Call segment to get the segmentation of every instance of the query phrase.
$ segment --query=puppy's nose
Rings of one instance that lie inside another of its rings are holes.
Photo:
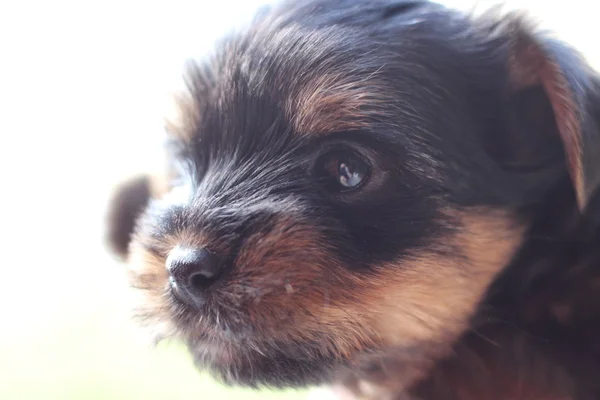
[[[177,246],[169,254],[166,261],[166,267],[170,277],[170,283],[174,290],[182,297],[184,301],[190,301],[196,305],[203,302],[205,291],[211,286],[218,281],[221,274],[221,266],[217,257],[204,248],[192,248]]]

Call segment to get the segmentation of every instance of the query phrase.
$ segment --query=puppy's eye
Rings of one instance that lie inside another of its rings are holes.
[[[326,154],[319,159],[316,166],[316,173],[318,178],[323,180],[331,190],[342,192],[350,191],[357,189],[363,185],[369,177],[370,167],[364,159],[357,154],[350,151],[334,151]]]

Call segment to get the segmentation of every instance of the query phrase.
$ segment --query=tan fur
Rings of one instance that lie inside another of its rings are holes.
[[[484,292],[500,270],[507,265],[522,239],[522,229],[513,221],[508,213],[497,211],[484,210],[456,215],[458,231],[444,243],[433,245],[433,250],[437,246],[449,256],[440,256],[436,252],[419,254],[399,265],[382,266],[382,271],[378,281],[369,288],[370,293],[365,293],[363,299],[373,299],[373,301],[366,300],[373,319],[370,323],[374,326],[383,340],[390,346],[407,344],[444,333],[454,336],[463,331],[470,316]]]
[[[433,245],[427,251],[381,267],[375,275],[367,278],[352,272],[334,260],[320,237],[312,231],[310,226],[291,218],[281,219],[267,235],[249,237],[236,258],[236,268],[225,287],[219,293],[221,305],[237,310],[263,337],[281,341],[318,340],[324,351],[338,357],[351,358],[361,350],[377,348],[410,348],[425,343],[434,345],[428,347],[448,349],[452,341],[467,328],[468,321],[483,294],[498,272],[507,264],[521,241],[522,228],[504,213],[487,210],[467,210],[453,213],[449,222],[457,227],[450,236]],[[203,325],[200,319],[195,327],[174,327],[167,287],[167,274],[163,263],[170,247],[178,243],[203,244],[208,240],[183,233],[164,246],[163,256],[153,255],[139,246],[132,247],[131,270],[132,284],[141,289],[144,298],[141,312],[147,321],[161,321],[163,334],[195,335],[194,329],[217,332],[214,326]],[[428,359],[415,360],[411,365],[426,367]],[[414,377],[423,371],[415,366]],[[423,357],[432,357],[440,354],[427,354]]]
[[[305,134],[311,134],[320,135],[329,133],[365,129],[378,114],[389,111],[395,100],[380,89],[387,86],[377,78],[377,74],[373,74],[366,79],[358,80],[346,74],[334,74],[319,75],[301,88],[296,95],[291,96],[286,108],[288,116],[293,122],[296,131]]]
[[[360,314],[368,317],[365,322],[377,337],[376,343],[394,353],[390,361],[402,366],[403,373],[384,378],[385,382],[369,382],[367,391],[364,384],[355,389],[369,399],[385,398],[377,389],[378,383],[387,391],[396,392],[425,375],[436,359],[447,354],[452,344],[468,327],[469,320],[486,291],[497,275],[510,261],[522,241],[525,226],[518,223],[506,212],[482,209],[459,212],[449,212],[459,229],[443,242],[431,245],[432,251],[416,255],[396,265],[385,265],[376,280],[368,280],[361,292],[363,301],[347,311],[353,315]],[[410,349],[418,348],[419,352],[405,356],[403,349]]]
[[[164,259],[147,251],[134,242],[131,247],[131,251],[128,262],[128,267],[127,271],[130,284],[135,289],[134,304],[134,316],[143,326],[152,328],[154,335],[158,338],[172,336],[177,330],[171,318],[167,293],[168,274],[164,264]]]
[[[567,80],[556,61],[551,59],[540,46],[536,39],[525,30],[515,39],[509,66],[514,86],[516,90],[538,85],[543,87],[550,101],[554,112],[559,133],[563,142],[568,164],[568,169],[576,192],[578,204],[581,210],[585,207],[589,193],[585,193],[582,147],[581,129],[578,117],[578,108],[570,90]],[[515,20],[517,24],[523,23],[519,20]]]
[[[577,117],[578,110],[571,93],[566,79],[562,74],[558,66],[553,62],[548,62],[545,67],[541,72],[541,81],[550,99],[554,111],[559,132],[564,145],[570,175],[576,192],[578,204],[580,209],[584,209],[586,205],[589,193],[585,193],[583,161],[582,152],[582,145],[581,128]]]

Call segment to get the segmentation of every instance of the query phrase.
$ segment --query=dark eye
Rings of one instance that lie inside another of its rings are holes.
[[[325,154],[318,160],[316,172],[319,178],[331,189],[335,191],[341,192],[353,190],[359,188],[368,179],[370,171],[370,167],[362,157],[351,151],[336,151]]]

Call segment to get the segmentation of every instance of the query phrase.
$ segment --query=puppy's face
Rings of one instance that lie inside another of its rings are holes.
[[[181,117],[171,128],[172,169],[167,190],[149,203],[138,220],[127,252],[132,284],[143,297],[138,316],[156,329],[157,335],[183,337],[201,368],[208,368],[227,381],[244,384],[297,385],[329,380],[336,369],[367,364],[385,349],[394,349],[396,359],[406,359],[406,380],[414,379],[436,358],[442,356],[465,329],[489,285],[510,260],[521,242],[527,219],[518,211],[535,202],[565,169],[559,134],[543,138],[549,144],[534,157],[526,151],[539,139],[521,140],[518,146],[527,156],[514,153],[513,131],[541,115],[551,134],[556,130],[550,102],[535,88],[517,96],[511,82],[508,42],[481,27],[480,33],[468,19],[433,5],[401,1],[397,8],[380,5],[358,11],[343,4],[336,6],[310,2],[303,6],[286,6],[261,16],[245,33],[225,40],[212,59],[189,70],[189,92],[180,99]]]

